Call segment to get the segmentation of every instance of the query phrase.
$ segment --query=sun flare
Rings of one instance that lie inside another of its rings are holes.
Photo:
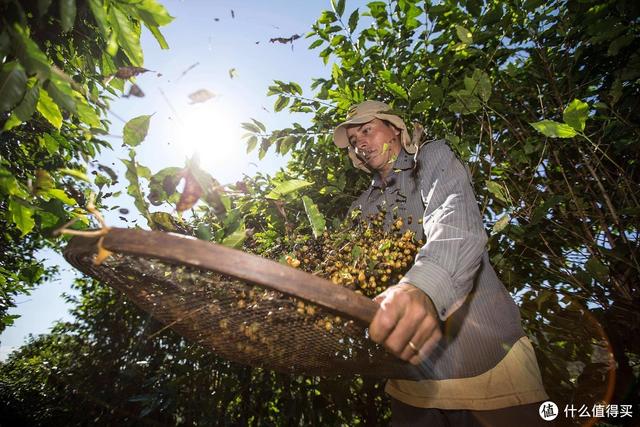
[[[239,124],[231,111],[219,103],[208,102],[200,104],[189,105],[180,112],[179,119],[174,122],[172,140],[177,146],[180,153],[185,157],[190,157],[197,155],[203,167],[212,168],[228,165],[229,161],[237,160],[237,147],[240,143],[241,135]]]

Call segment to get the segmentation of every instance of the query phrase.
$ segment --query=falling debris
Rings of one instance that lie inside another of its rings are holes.
[[[235,15],[234,10],[231,10],[231,17],[234,18],[235,18]]]
[[[118,176],[113,169],[107,166],[102,164],[98,164],[97,168],[102,171],[109,175],[110,179],[111,179],[112,183],[114,183],[118,182]]]
[[[210,99],[216,96],[214,93],[206,89],[201,89],[188,95],[191,100],[191,104],[193,104],[205,102]]]
[[[232,79],[236,77],[237,77],[238,74],[236,68],[232,68],[228,70],[229,76]]]
[[[194,68],[198,66],[199,64],[199,62],[196,62],[183,71],[180,76],[176,79],[176,83],[178,81],[185,75]]]
[[[106,78],[104,84],[107,85],[110,83],[113,78],[128,79],[130,78],[146,72],[151,71],[145,68],[139,67],[128,66],[126,67],[120,67],[117,72],[111,75]]]
[[[216,22],[219,22],[220,20],[220,19],[216,17],[215,19],[214,17],[214,21]]]
[[[128,92],[124,97],[127,98],[131,96],[138,97],[144,97],[145,95],[143,91],[141,89],[137,84],[133,84],[130,88]]]
[[[257,46],[260,42],[261,41],[256,41],[255,43]]]
[[[123,79],[128,79],[130,78],[149,71],[148,69],[140,67],[135,67],[132,66],[128,67],[120,67],[116,73],[115,72],[115,77]]]
[[[280,37],[271,38],[270,41],[272,43],[280,43],[282,44],[293,43],[293,41],[298,39],[302,36],[298,34],[295,34],[288,38]]]
[[[157,73],[157,77],[160,78],[158,77],[162,77],[163,74],[161,73]]]

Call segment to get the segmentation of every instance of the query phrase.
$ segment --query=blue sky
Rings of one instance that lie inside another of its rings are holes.
[[[138,150],[138,160],[154,172],[168,166],[182,166],[186,158],[196,151],[200,153],[201,165],[222,183],[233,183],[245,174],[252,175],[257,172],[272,173],[285,164],[286,159],[269,154],[260,162],[255,152],[247,156],[240,123],[254,118],[263,122],[269,130],[285,127],[295,121],[304,122],[308,119],[283,112],[273,113],[274,98],[266,98],[267,89],[273,80],[294,81],[301,85],[309,98],[314,94],[308,89],[313,77],[328,77],[331,63],[325,67],[316,50],[308,50],[309,41],[303,37],[323,10],[331,8],[329,0],[286,1],[282,0],[256,1],[159,0],[176,20],[162,30],[171,49],[162,51],[151,35],[145,31],[142,40],[145,57],[145,67],[153,71],[138,76],[137,83],[145,93],[145,98],[115,98],[111,104],[111,142],[115,150],[100,155],[99,162],[114,168],[122,178],[124,173],[119,159],[126,157],[126,152],[120,147],[123,122],[143,114],[153,114],[148,136]],[[59,277],[35,290],[32,294],[17,297],[18,306],[9,313],[22,316],[0,336],[0,358],[4,359],[13,348],[21,345],[29,334],[46,333],[55,320],[71,318],[61,293],[69,291],[75,272],[60,256],[45,250],[39,257],[62,269]],[[187,95],[203,88],[215,94],[214,98],[202,104],[191,104]],[[273,37],[290,37],[295,34],[304,35],[292,44],[269,43]],[[107,214],[108,225],[125,227],[131,225],[120,220],[116,214]],[[361,8],[368,2],[360,0],[347,1],[346,18],[356,6]],[[117,201],[122,207],[131,207],[131,202],[126,196]],[[231,79],[229,72],[234,67],[238,75]]]

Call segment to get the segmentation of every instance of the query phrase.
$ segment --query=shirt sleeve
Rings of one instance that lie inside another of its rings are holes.
[[[484,252],[487,239],[468,171],[445,142],[433,142],[422,148],[425,152],[420,155],[421,162],[419,175],[421,196],[425,207],[423,222],[426,243],[417,253],[415,264],[398,283],[409,283],[423,290],[431,299],[438,312],[440,319],[444,321],[463,304],[472,287]]]

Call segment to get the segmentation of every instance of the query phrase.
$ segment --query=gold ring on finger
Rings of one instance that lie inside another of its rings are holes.
[[[411,341],[410,340],[408,344],[411,349],[417,354],[419,353],[419,350],[415,344]]]

